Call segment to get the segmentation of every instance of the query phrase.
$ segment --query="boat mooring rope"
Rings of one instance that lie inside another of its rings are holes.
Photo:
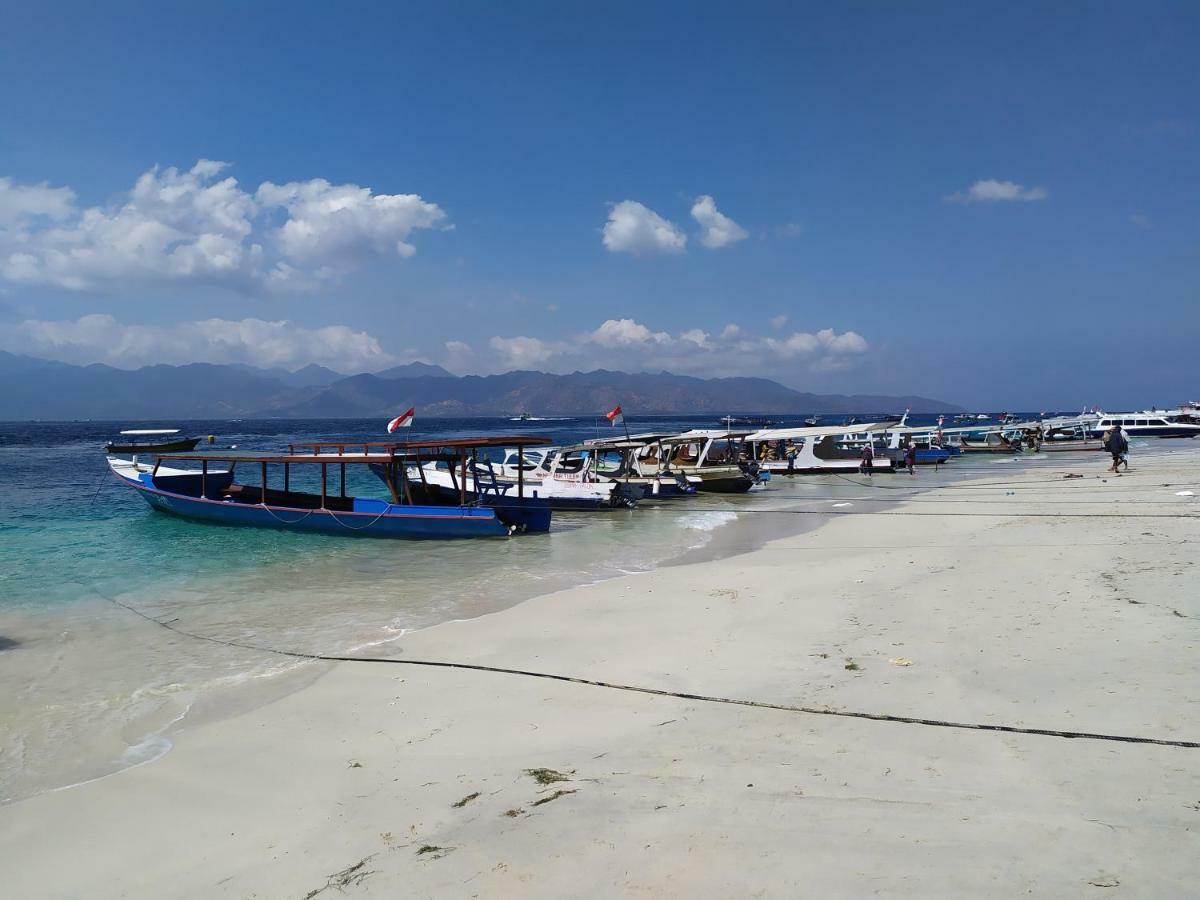
[[[971,723],[822,707],[814,707],[667,690],[546,672],[462,662],[317,654],[232,641],[187,631],[106,594],[93,586],[93,590],[103,599],[148,621],[181,636],[226,646],[300,659],[334,662],[384,664],[460,670],[525,677],[698,702],[748,707],[794,713],[856,719],[890,723],[1027,735],[1200,749],[1200,742],[1135,736],[1036,728],[997,724]]]

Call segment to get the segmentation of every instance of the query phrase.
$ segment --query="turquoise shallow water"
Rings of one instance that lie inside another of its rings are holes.
[[[553,533],[494,540],[427,542],[373,540],[201,525],[155,513],[108,472],[100,446],[119,426],[101,423],[35,424],[0,424],[0,609],[0,717],[0,802],[99,776],[153,757],[169,746],[163,732],[197,705],[248,682],[263,684],[298,665],[296,660],[178,637],[111,603],[114,599],[193,632],[228,640],[313,652],[340,653],[385,645],[404,631],[501,609],[529,596],[626,572],[643,571],[706,542],[714,530],[737,516],[727,500],[715,497],[681,508],[556,515]],[[189,434],[217,434],[216,448],[276,449],[293,440],[339,437],[379,437],[379,422],[189,423]],[[438,422],[445,433],[546,432],[563,441],[595,435],[601,428],[593,422],[513,423],[488,420]],[[356,486],[376,496],[383,488],[368,475]],[[699,422],[659,420],[652,427],[694,427]]]
[[[155,513],[108,472],[100,446],[120,425],[102,423],[0,423],[0,689],[0,803],[111,773],[165,753],[172,733],[200,716],[270,696],[314,667],[285,657],[181,637],[140,618],[111,601],[120,601],[193,633],[242,643],[319,653],[389,653],[388,643],[407,630],[480,615],[566,586],[649,569],[709,547],[740,553],[773,536],[816,524],[817,517],[758,515],[808,499],[823,505],[859,501],[863,488],[833,477],[797,479],[746,497],[702,495],[683,502],[601,513],[556,514],[552,534],[490,540],[415,543],[206,526]],[[293,440],[379,437],[380,422],[188,422],[189,434],[217,434],[216,448],[278,449]],[[436,426],[447,433],[546,433],[563,442],[613,432],[593,421],[528,422],[442,420]],[[942,479],[1002,470],[1023,461],[987,459],[944,469]],[[641,421],[633,427],[681,429],[712,424],[706,419]],[[368,477],[361,486],[377,495],[382,488]],[[913,483],[881,475],[882,482],[898,487]],[[1032,460],[1029,465],[1061,465],[1062,461]]]

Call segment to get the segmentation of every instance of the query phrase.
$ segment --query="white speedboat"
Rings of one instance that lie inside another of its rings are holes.
[[[1101,437],[1115,425],[1120,424],[1124,432],[1130,437],[1189,438],[1200,435],[1200,424],[1184,421],[1172,421],[1168,415],[1143,411],[1132,413],[1101,413],[1089,433],[1091,437]]]

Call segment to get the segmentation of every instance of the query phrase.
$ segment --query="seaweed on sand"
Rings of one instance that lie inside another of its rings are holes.
[[[549,768],[533,768],[524,770],[526,774],[533,778],[542,786],[548,786],[555,783],[569,781],[570,775],[574,775],[574,770],[565,774]]]
[[[532,803],[531,806],[538,806],[546,804],[567,795],[572,794],[577,792],[577,790],[567,790],[559,789],[553,793]]]

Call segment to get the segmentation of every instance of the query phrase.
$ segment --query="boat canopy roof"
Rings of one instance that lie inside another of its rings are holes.
[[[610,450],[639,449],[646,446],[645,442],[636,440],[614,439],[600,442],[591,441],[559,447],[554,449],[561,453],[591,452]]]
[[[895,428],[895,422],[876,422],[874,423],[858,423],[851,425],[831,425],[765,429],[753,432],[746,436],[746,440],[753,442],[783,440],[810,437],[818,437],[884,431]]]
[[[591,439],[583,442],[592,446],[609,446],[615,444],[631,443],[640,446],[674,437],[676,433],[670,432],[649,432],[630,435],[626,437],[600,438]]]
[[[508,435],[468,438],[435,438],[404,441],[326,441],[289,443],[289,452],[294,454],[303,449],[312,455],[342,456],[348,453],[356,453],[360,450],[367,454],[402,454],[408,451],[433,448],[450,449],[476,449],[480,448],[546,446],[554,443],[550,437],[533,435]]]
[[[140,430],[123,430],[119,432],[121,435],[140,436],[175,434],[179,433],[180,429],[144,429]]]
[[[680,441],[693,441],[698,440],[728,438],[741,439],[752,432],[753,428],[743,428],[741,429],[693,429],[674,436],[671,440]]]

